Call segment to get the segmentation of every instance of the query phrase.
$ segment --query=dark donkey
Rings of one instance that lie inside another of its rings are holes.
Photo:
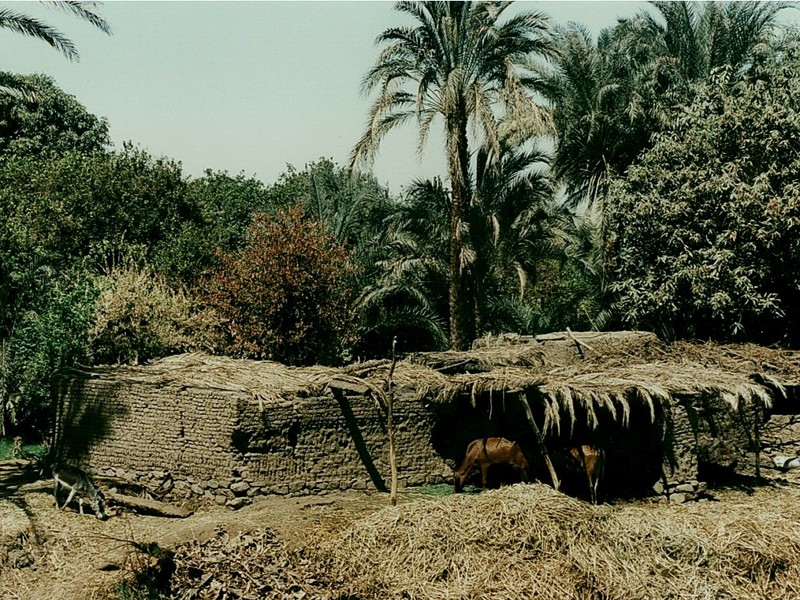
[[[454,475],[454,494],[462,491],[465,482],[471,471],[476,464],[480,467],[482,479],[482,487],[486,489],[488,470],[489,466],[495,464],[510,464],[520,473],[522,481],[528,482],[528,462],[518,444],[503,438],[490,437],[475,440],[469,444],[463,462]]]
[[[604,472],[605,454],[603,449],[584,444],[570,449],[569,453],[579,462],[583,471],[585,471],[589,488],[590,497],[592,504],[597,504],[598,496],[598,486]]]

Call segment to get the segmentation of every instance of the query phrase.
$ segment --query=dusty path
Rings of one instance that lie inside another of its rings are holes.
[[[188,518],[178,519],[139,515],[112,509],[112,518],[102,523],[89,512],[83,516],[70,508],[60,511],[55,508],[50,480],[42,480],[36,471],[23,469],[22,464],[0,463],[0,598],[34,600],[70,600],[114,597],[119,582],[141,564],[143,557],[129,542],[144,544],[154,542],[167,549],[194,540],[205,542],[222,529],[230,535],[270,527],[288,547],[301,546],[308,536],[327,535],[387,504],[387,495],[358,492],[294,498],[277,496],[257,498],[253,504],[236,511],[217,506],[202,508]],[[404,494],[403,502],[413,498],[415,494]]]
[[[172,549],[191,541],[206,542],[224,531],[231,540],[238,534],[270,528],[286,548],[299,548],[337,532],[387,505],[387,494],[356,492],[304,497],[260,497],[253,504],[236,511],[214,505],[201,509],[186,519],[176,519],[139,515],[112,508],[110,519],[103,523],[90,514],[82,516],[70,508],[60,511],[55,508],[50,480],[42,480],[36,471],[23,468],[24,463],[0,463],[0,599],[50,600],[118,598],[117,590],[122,580],[141,570],[146,557],[134,548],[134,543],[143,544],[157,543],[162,548]],[[800,471],[776,475],[776,485],[750,489],[746,488],[715,490],[714,495],[719,502],[693,503],[679,507],[655,507],[652,501],[618,502],[620,511],[631,504],[646,510],[648,505],[657,510],[679,510],[713,520],[718,512],[736,506],[745,507],[750,513],[756,507],[796,505],[800,498]],[[422,498],[419,492],[401,492],[400,503]]]

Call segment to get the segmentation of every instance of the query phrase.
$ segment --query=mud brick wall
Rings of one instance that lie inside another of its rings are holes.
[[[234,440],[243,457],[243,479],[261,493],[298,494],[350,489],[387,489],[390,481],[389,453],[385,425],[385,415],[371,398],[359,395],[337,394],[300,399],[261,412],[254,403],[244,403],[234,434]],[[404,487],[447,482],[452,479],[452,469],[432,447],[431,436],[437,415],[421,402],[399,396],[394,409],[399,486]]]
[[[230,441],[236,414],[236,395],[224,390],[166,387],[127,381],[71,377],[61,379],[59,387],[59,416],[57,420],[56,445],[59,459],[82,465],[95,474],[141,482],[152,489],[159,487],[166,493],[191,487],[197,481],[229,478],[238,461]]]
[[[250,497],[261,494],[308,494],[350,489],[383,489],[389,485],[388,443],[385,428],[385,415],[371,398],[340,393],[261,404],[245,393],[193,387],[160,386],[149,383],[70,375],[62,377],[59,383],[56,447],[58,458],[87,468],[92,474],[135,482],[168,499],[203,498],[236,507],[248,502]],[[431,408],[420,402],[398,395],[394,414],[400,487],[446,482],[452,479],[452,468],[431,446],[431,433],[437,417]]]
[[[664,468],[665,481],[658,483],[653,490],[662,493],[672,501],[680,502],[703,494],[706,489],[706,483],[698,480],[716,472],[717,476],[724,472],[754,475],[756,462],[761,448],[761,431],[764,419],[763,409],[758,406],[741,406],[736,411],[719,396],[711,394],[676,396],[671,412],[671,433],[665,453]]]

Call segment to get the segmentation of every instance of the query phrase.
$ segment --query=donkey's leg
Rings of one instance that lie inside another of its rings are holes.
[[[596,505],[597,503],[597,480],[593,480],[591,475],[587,468],[587,478],[590,496],[591,504]]]
[[[71,502],[74,497],[76,493],[76,489],[73,487],[70,492],[66,501],[62,507],[61,508],[62,510],[67,507],[67,505]]]
[[[597,505],[598,501],[598,491],[600,479],[599,475],[595,475],[595,478],[592,487],[592,503]]]

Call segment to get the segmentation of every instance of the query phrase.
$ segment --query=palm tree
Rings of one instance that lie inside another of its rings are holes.
[[[357,303],[361,326],[359,352],[372,356],[389,354],[392,338],[398,339],[398,347],[405,350],[441,350],[447,345],[447,268],[449,195],[439,178],[433,180],[415,181],[407,188],[406,193],[383,222],[383,232],[373,244],[379,254],[365,278],[367,282]]]
[[[618,26],[618,34],[625,44],[644,45],[649,47],[655,62],[671,62],[686,83],[707,80],[714,70],[723,67],[739,72],[749,64],[754,49],[768,41],[776,25],[778,13],[792,5],[787,2],[691,2],[683,0],[678,2],[670,1],[657,1],[650,3],[658,10],[658,16],[643,12],[632,19],[621,20]]]
[[[470,227],[469,244],[464,250],[474,282],[476,296],[474,318],[478,335],[514,330],[528,332],[534,327],[535,318],[530,316],[528,293],[538,278],[542,259],[562,259],[572,218],[564,206],[556,203],[547,168],[548,157],[534,149],[512,146],[507,136],[500,139],[501,154],[496,155],[486,145],[478,151],[476,163],[476,184],[469,216]],[[367,335],[386,341],[397,335],[403,348],[428,349],[437,347],[443,338],[448,309],[447,254],[449,239],[450,197],[441,180],[415,182],[395,211],[385,222],[385,232],[378,242],[383,254],[359,304]],[[381,336],[372,335],[380,329]]]
[[[478,152],[475,193],[471,217],[471,239],[475,256],[476,321],[479,335],[530,328],[530,322],[517,316],[524,311],[526,294],[539,277],[539,265],[543,259],[562,255],[568,239],[569,212],[564,205],[555,202],[553,186],[549,170],[549,157],[536,149],[510,145],[509,138],[501,138],[501,153],[495,156],[486,145]]]
[[[64,55],[69,61],[79,61],[79,53],[73,42],[57,29],[38,19],[10,8],[0,7],[0,27],[21,34],[42,40]],[[74,0],[53,0],[47,4],[86,21],[107,34],[111,35],[111,28],[107,21],[95,11],[99,3]],[[37,94],[16,87],[0,84],[0,93],[11,95],[24,99],[34,99]]]
[[[621,48],[610,29],[603,31],[596,44],[586,29],[576,23],[554,31],[558,55],[555,69],[549,77],[546,94],[551,103],[555,128],[557,133],[553,168],[555,177],[565,183],[570,204],[576,206],[584,202],[591,206],[605,197],[609,180],[622,174],[646,143],[652,128],[650,115],[638,110],[628,110],[633,108],[642,57],[635,49]],[[665,91],[647,88],[652,94]],[[653,106],[639,101],[639,105]]]
[[[531,57],[549,55],[550,47],[545,35],[547,23],[540,13],[524,13],[500,23],[499,19],[509,6],[509,2],[398,2],[394,8],[416,19],[416,26],[389,28],[377,38],[377,42],[387,44],[364,79],[363,88],[367,94],[377,88],[380,92],[371,108],[366,129],[351,155],[351,164],[368,163],[373,159],[384,136],[395,127],[416,117],[419,132],[418,149],[424,148],[433,120],[439,117],[443,120],[449,180],[451,191],[449,206],[449,292],[448,296],[451,346],[455,349],[466,349],[475,337],[474,294],[468,274],[468,216],[471,200],[470,154],[468,132],[469,126],[492,147],[498,149],[499,131],[496,108],[504,108],[507,114],[519,117],[517,123],[544,123],[544,115],[525,90],[539,81],[531,74]]]

